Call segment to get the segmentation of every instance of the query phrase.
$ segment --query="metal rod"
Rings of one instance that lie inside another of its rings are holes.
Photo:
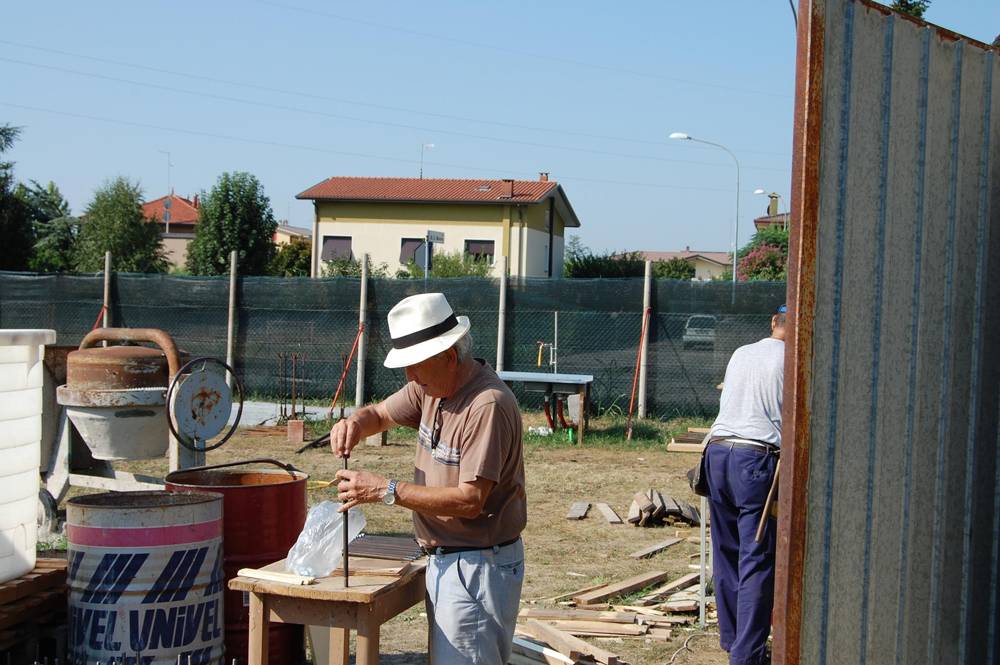
[[[554,373],[558,373],[558,347],[559,343],[558,340],[559,330],[558,332],[559,315],[559,311],[554,311],[554,336],[553,343],[550,348],[550,364],[552,365]]]
[[[296,392],[297,370],[297,366],[298,354],[293,352],[291,356],[291,412],[290,419],[296,419]]]
[[[343,514],[343,549],[342,553],[343,557],[344,581],[345,588],[349,587],[349,536],[348,532],[349,518],[349,510],[345,510]],[[343,461],[343,467],[345,471],[348,469],[349,454],[345,454]]]

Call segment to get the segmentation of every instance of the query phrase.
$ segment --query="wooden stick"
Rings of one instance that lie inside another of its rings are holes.
[[[295,585],[309,585],[315,583],[315,577],[307,576],[302,576],[290,573],[285,573],[248,568],[243,568],[238,571],[237,576],[268,581],[280,582]]]

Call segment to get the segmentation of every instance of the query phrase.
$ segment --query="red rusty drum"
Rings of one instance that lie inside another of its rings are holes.
[[[212,491],[223,495],[223,536],[224,570],[226,582],[235,577],[240,568],[256,568],[284,558],[303,528],[307,507],[306,487],[307,475],[275,460],[255,459],[245,461],[176,471],[166,475],[165,482],[167,491]],[[247,663],[248,619],[248,601],[243,592],[231,591],[225,590],[225,639],[227,663],[235,657],[239,663]],[[303,641],[302,625],[272,623],[269,632],[270,665],[297,665],[302,661]],[[237,470],[230,467],[274,463],[279,469],[256,468]]]

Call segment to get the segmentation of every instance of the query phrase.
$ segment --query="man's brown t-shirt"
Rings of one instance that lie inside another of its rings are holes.
[[[496,482],[487,498],[482,513],[475,518],[439,517],[413,512],[416,538],[423,547],[450,546],[486,547],[516,539],[526,524],[526,499],[522,444],[522,422],[515,396],[488,365],[480,362],[477,372],[456,394],[445,400],[427,396],[418,384],[411,382],[386,400],[384,406],[393,422],[418,429],[414,483],[431,487],[457,487],[460,483],[482,478]],[[437,416],[440,429],[437,445],[432,448],[432,434],[440,402],[440,412]]]

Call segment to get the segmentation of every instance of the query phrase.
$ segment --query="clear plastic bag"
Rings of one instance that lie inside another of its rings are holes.
[[[286,567],[289,571],[299,575],[317,577],[328,577],[341,563],[343,543],[342,531],[344,524],[344,515],[338,511],[342,504],[330,501],[323,501],[309,510],[304,527],[297,540],[288,553]],[[357,507],[348,511],[348,530],[349,540],[356,538],[363,529],[366,523],[364,515]]]

